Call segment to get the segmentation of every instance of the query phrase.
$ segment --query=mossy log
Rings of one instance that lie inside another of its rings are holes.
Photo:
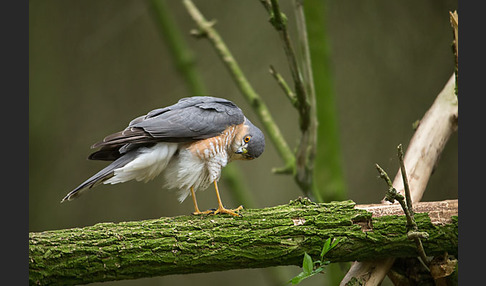
[[[241,218],[224,215],[188,216],[171,217],[134,222],[102,223],[87,227],[29,233],[29,284],[83,284],[95,282],[177,274],[206,272],[248,268],[259,268],[284,265],[301,265],[304,251],[317,258],[324,242],[328,237],[339,238],[340,242],[326,257],[333,262],[377,259],[381,257],[417,257],[414,241],[407,239],[406,220],[398,205],[374,205],[360,206],[351,201],[317,204],[305,199],[298,199],[285,205],[259,209],[241,210]],[[414,209],[419,230],[429,234],[429,238],[423,242],[427,255],[439,255],[445,252],[456,255],[458,251],[458,221],[457,200],[439,202],[417,203]]]

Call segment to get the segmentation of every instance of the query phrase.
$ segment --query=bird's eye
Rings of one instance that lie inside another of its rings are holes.
[[[244,138],[244,142],[247,143],[250,141],[251,137],[252,136],[247,136],[245,137]]]

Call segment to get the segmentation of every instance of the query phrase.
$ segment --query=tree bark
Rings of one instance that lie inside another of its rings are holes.
[[[177,274],[206,272],[247,268],[259,268],[284,265],[300,265],[305,251],[314,257],[318,257],[323,244],[328,237],[339,238],[340,242],[326,257],[333,262],[363,260],[388,257],[417,257],[414,242],[406,238],[406,220],[400,208],[395,205],[356,205],[351,201],[318,204],[300,198],[286,205],[260,209],[241,210],[242,217],[235,218],[222,215],[210,216],[183,216],[132,222],[102,223],[87,227],[29,233],[29,284],[76,284]],[[458,213],[457,200],[439,202],[417,203],[414,208],[419,229],[431,235],[424,242],[424,248],[429,255],[447,253],[457,255],[458,247]]]

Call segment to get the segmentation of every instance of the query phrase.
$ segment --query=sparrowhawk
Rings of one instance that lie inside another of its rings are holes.
[[[91,148],[101,148],[89,156],[88,159],[113,161],[112,163],[88,179],[64,197],[61,202],[73,200],[84,191],[100,184],[115,184],[134,180],[147,182],[162,173],[165,178],[167,188],[179,189],[179,201],[182,202],[191,193],[195,209],[194,214],[210,214],[225,213],[237,216],[241,206],[236,209],[226,209],[222,204],[217,185],[223,167],[233,160],[250,160],[258,157],[264,152],[265,142],[263,133],[246,118],[241,109],[229,100],[206,96],[195,96],[181,99],[174,105],[153,110],[147,114],[136,118],[122,131],[109,135],[102,141],[94,144]],[[195,192],[205,189],[214,183],[218,204],[217,210],[200,211],[198,207]]]

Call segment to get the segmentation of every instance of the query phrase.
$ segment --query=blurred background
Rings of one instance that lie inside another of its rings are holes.
[[[189,199],[179,205],[175,192],[163,189],[161,176],[148,183],[132,182],[116,185],[100,185],[73,202],[59,204],[60,200],[75,187],[107,164],[101,161],[87,161],[91,145],[109,134],[122,130],[134,118],[151,110],[173,104],[181,98],[193,95],[180,75],[146,1],[130,0],[53,0],[37,1],[31,0],[29,7],[29,232],[86,226],[98,223],[148,219],[189,214],[194,209]],[[398,169],[396,146],[401,143],[406,147],[413,134],[412,124],[424,115],[453,72],[452,37],[448,12],[457,9],[457,1],[347,1],[325,1],[327,36],[332,84],[335,98],[342,166],[348,198],[360,204],[381,202],[386,185],[378,176],[373,164],[378,163],[393,177]],[[300,137],[297,114],[267,70],[273,64],[290,84],[291,79],[283,49],[278,35],[268,21],[269,16],[259,1],[213,0],[209,1],[194,1],[206,18],[217,20],[216,27],[253,86],[267,104],[289,145],[294,149]],[[258,127],[262,125],[233,82],[225,67],[207,40],[193,38],[189,32],[195,25],[180,1],[166,1],[170,12],[195,58],[208,94],[233,100]],[[272,174],[271,169],[283,164],[267,135],[267,146],[263,155],[255,161],[234,162],[257,208],[285,204],[303,194],[290,176]],[[106,283],[102,285],[195,285],[230,283],[234,285],[265,285],[270,281],[263,270],[235,270],[224,272],[170,276]],[[458,197],[457,133],[452,136],[428,185],[423,201],[454,199]],[[198,195],[199,206],[203,210],[217,206],[214,190],[210,188]],[[223,180],[220,185],[222,200],[228,208],[240,205],[232,196]],[[293,1],[280,1],[282,11],[287,14],[290,26],[294,25]],[[283,282],[300,272],[299,266],[278,267],[284,273]],[[300,285],[322,285],[322,278],[314,277],[305,281]]]

